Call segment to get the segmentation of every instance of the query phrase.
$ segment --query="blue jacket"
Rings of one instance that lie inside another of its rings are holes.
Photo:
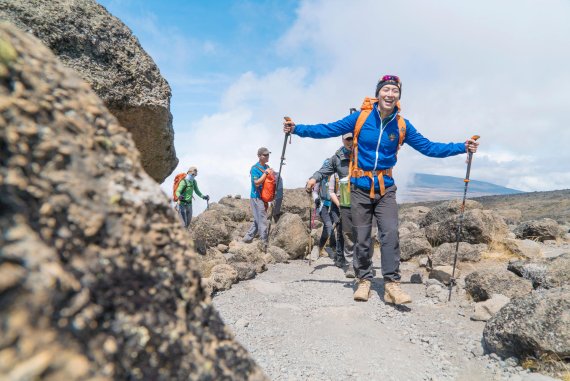
[[[358,137],[358,166],[365,171],[372,171],[393,168],[397,161],[396,155],[398,147],[399,133],[396,117],[398,110],[388,117],[381,121],[376,105],[363,125]],[[465,143],[436,143],[430,141],[419,133],[407,119],[406,124],[406,134],[404,142],[426,156],[442,158],[465,153]],[[336,122],[325,124],[308,125],[296,124],[293,134],[300,136],[321,139],[339,136],[353,131],[360,112],[355,112]],[[361,189],[369,190],[371,186],[370,178],[366,177],[351,178],[351,182]],[[385,186],[388,187],[394,184],[393,178],[384,175]],[[374,178],[374,189],[379,190],[378,178]]]

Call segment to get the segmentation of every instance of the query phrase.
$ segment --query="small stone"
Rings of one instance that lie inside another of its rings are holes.
[[[422,284],[423,282],[423,278],[421,274],[419,273],[416,273],[412,274],[410,279],[410,283],[418,284]]]

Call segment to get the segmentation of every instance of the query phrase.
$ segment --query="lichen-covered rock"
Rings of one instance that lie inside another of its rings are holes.
[[[562,361],[570,360],[570,287],[566,286],[538,292],[534,292],[523,297],[514,299],[504,307],[486,323],[483,333],[483,340],[488,351],[493,352],[504,358],[514,356],[520,358],[525,358],[531,356],[538,359],[547,354],[553,355]]]
[[[232,266],[228,264],[220,264],[215,266],[211,270],[210,276],[209,278],[212,285],[213,291],[221,291],[229,289],[233,286],[232,285],[238,281],[238,273],[236,269]]]
[[[520,258],[533,259],[542,257],[542,251],[540,245],[536,242],[532,240],[527,239],[523,240],[518,239],[506,238],[501,243],[505,248],[509,252],[514,255]]]
[[[425,236],[423,229],[421,230],[416,230],[400,237],[400,242],[401,260],[406,261],[414,257],[422,255],[428,255],[432,253],[432,248]]]
[[[465,289],[476,302],[487,300],[494,294],[501,294],[510,298],[520,297],[529,293],[533,290],[532,285],[529,281],[518,276],[504,269],[483,269],[472,273],[466,276],[465,281]]]
[[[223,264],[227,262],[223,254],[218,249],[214,248],[208,248],[205,255],[198,255],[197,258],[198,263],[200,272],[202,277],[209,277],[211,274],[211,269],[218,264]]]
[[[562,229],[555,220],[548,218],[542,218],[544,219],[530,221],[526,221],[518,225],[514,231],[518,239],[528,239],[537,240],[542,242],[546,240],[554,240],[562,237],[563,233]]]
[[[295,214],[301,217],[303,221],[309,221],[309,196],[304,188],[298,188],[294,189],[284,189],[284,195],[281,207],[281,214],[288,213]]]
[[[288,253],[290,259],[302,258],[306,253],[308,243],[309,235],[301,218],[299,215],[289,213],[285,213],[281,217],[270,233],[270,244],[281,248]]]
[[[440,204],[431,209],[426,213],[424,217],[419,223],[421,227],[425,227],[437,223],[445,221],[453,217],[459,216],[462,204],[462,201],[456,200],[447,201]],[[482,204],[476,201],[472,200],[466,200],[465,205],[465,211],[476,209],[483,209]]]
[[[508,228],[503,219],[490,210],[473,209],[465,211],[461,232],[460,241],[475,244],[483,243],[488,244],[494,241],[501,241],[507,236]],[[425,233],[428,240],[434,246],[447,242],[449,243],[456,242],[457,236],[458,216],[452,216],[445,220],[431,224],[425,227]]]
[[[103,101],[108,109],[131,134],[137,148],[141,154],[140,159],[145,170],[156,181],[161,182],[172,172],[178,163],[173,142],[174,136],[170,106],[171,89],[152,59],[143,49],[131,30],[94,0],[25,0],[3,0],[0,9],[0,20],[6,20],[13,23],[22,30],[32,33],[51,49],[67,67],[74,69],[92,88]]]
[[[13,274],[0,282],[0,378],[13,379],[41,379],[48,370],[52,380],[126,380],[263,379],[263,374],[225,326],[202,287],[196,259],[189,240],[159,187],[141,168],[138,152],[129,134],[106,109],[87,83],[59,62],[52,53],[33,36],[7,24],[0,24],[0,228],[0,274]],[[66,2],[71,8],[75,2]]]
[[[191,226],[192,236],[194,240],[195,248],[200,254],[205,254],[208,247],[215,247],[219,244],[229,244],[231,239],[231,232],[228,228],[226,219],[222,211],[212,208],[213,209],[207,210],[192,220]]]
[[[553,288],[567,285],[570,286],[570,253],[566,253],[556,257],[538,260],[527,261],[523,260],[513,261],[509,263],[508,270],[532,282],[534,288]]]
[[[399,212],[399,216],[400,226],[404,223],[409,222],[413,223],[419,226],[423,225],[424,219],[431,209],[429,207],[421,206],[417,206],[413,207],[407,208]]]
[[[432,266],[453,265],[455,255],[456,243],[443,243],[443,244],[434,249],[434,250],[430,257]],[[475,245],[464,242],[460,242],[457,252],[457,258],[458,262],[476,262],[480,261],[482,252],[488,249],[486,244],[475,244]]]

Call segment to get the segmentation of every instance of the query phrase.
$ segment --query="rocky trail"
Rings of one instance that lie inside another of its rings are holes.
[[[377,277],[374,281],[370,300],[365,303],[352,301],[353,281],[344,277],[343,272],[334,266],[330,258],[321,258],[311,266],[303,260],[271,265],[254,279],[236,284],[229,290],[218,293],[213,300],[223,319],[234,331],[237,338],[272,380],[530,380],[547,380],[552,378],[530,373],[509,359],[504,361],[493,355],[485,355],[481,341],[484,322],[470,320],[474,304],[466,298],[463,290],[453,291],[452,302],[426,296],[426,285],[409,282],[412,274],[418,273],[418,266],[412,263],[402,263],[402,288],[413,296],[413,303],[407,306],[394,306],[383,303],[383,281]]]

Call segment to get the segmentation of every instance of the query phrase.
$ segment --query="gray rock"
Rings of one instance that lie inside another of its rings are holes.
[[[209,247],[215,247],[219,244],[229,244],[230,240],[230,231],[226,223],[223,212],[218,209],[210,209],[205,211],[192,220],[191,226],[195,247],[199,253],[204,254]]]
[[[548,218],[544,218],[539,220],[533,220],[524,222],[518,225],[514,232],[519,239],[530,239],[542,242],[546,240],[553,240],[562,237],[563,233],[562,229],[555,220]]]
[[[464,242],[459,242],[457,257],[458,262],[478,262],[481,258],[481,253],[487,250],[487,244],[471,244]],[[455,253],[456,243],[443,243],[435,249],[430,257],[433,266],[449,265],[453,265]]]
[[[222,253],[226,253],[228,252],[228,248],[230,248],[226,245],[222,244],[218,244],[217,247],[218,250]]]
[[[415,273],[413,274],[412,274],[410,279],[410,283],[418,284],[422,284],[423,282],[423,278],[421,273]]]
[[[241,345],[237,343],[212,305],[207,289],[203,289],[195,251],[160,187],[141,167],[139,154],[129,132],[109,113],[101,100],[78,75],[60,63],[50,50],[32,35],[3,22],[0,26],[0,142],[2,161],[0,168],[0,226],[1,268],[7,264],[21,268],[10,282],[9,288],[1,291],[0,374],[16,379],[84,380],[89,379],[144,380],[235,379],[265,379],[263,373]],[[57,2],[39,1],[9,2],[3,1],[1,13],[16,6],[30,7],[29,20],[60,16],[56,12],[41,13]],[[69,1],[59,10],[63,14],[76,11],[76,24],[69,24],[68,43],[74,46],[74,30],[98,15],[87,10],[82,14],[81,1]],[[122,34],[110,23],[100,27]],[[79,38],[89,32],[76,31]],[[3,276],[10,268],[0,270]]]
[[[132,33],[120,20],[108,13],[106,9],[92,0],[74,0],[72,4],[66,0],[25,0],[3,0],[0,10],[0,19],[8,20],[20,28],[38,37],[68,67],[76,71],[91,87],[103,101],[108,110],[117,118],[120,124],[128,129],[141,155],[140,159],[144,169],[156,182],[161,182],[174,170],[178,163],[173,142],[174,136],[170,106],[171,89],[151,57],[144,51],[136,37]]]
[[[197,257],[200,272],[203,277],[209,277],[211,273],[211,269],[218,264],[222,264],[226,263],[226,259],[220,251],[215,248],[208,248],[205,255],[201,255]]]
[[[493,316],[505,305],[510,301],[510,298],[500,294],[493,294],[491,298],[481,302],[475,304],[475,310],[473,314],[470,318],[476,321],[487,321]]]
[[[562,359],[566,358],[570,352],[570,287],[565,286],[558,288],[536,292],[514,299],[504,307],[488,321],[484,329],[483,336],[484,342],[489,351],[496,353],[502,357],[510,357],[525,358],[529,356],[540,358],[541,354],[549,353]]]
[[[246,280],[253,279],[257,273],[256,265],[254,263],[242,261],[243,262],[234,262],[228,263],[237,273],[237,280],[240,281]]]
[[[423,206],[417,206],[413,207],[407,208],[399,212],[399,219],[401,227],[405,227],[410,230],[416,230],[414,229],[410,229],[409,225],[406,225],[406,223],[412,223],[418,227],[422,224],[425,217],[430,210],[430,208]]]
[[[431,209],[425,216],[421,222],[419,222],[420,227],[425,227],[430,225],[448,220],[450,218],[457,218],[460,213],[462,201],[456,200],[451,201],[447,201],[440,204]],[[465,211],[476,209],[483,209],[482,204],[476,201],[470,200],[466,200],[465,207]]]
[[[270,254],[273,258],[276,263],[279,263],[288,262],[289,258],[289,256],[286,251],[276,246],[269,246],[268,250],[268,254]]]
[[[527,239],[523,240],[515,239],[510,239],[508,238],[502,241],[502,243],[509,252],[517,257],[530,259],[539,258],[543,256],[540,246],[537,242]]]
[[[534,288],[553,288],[565,285],[570,285],[570,252],[553,258],[548,258],[539,260],[525,261],[523,260],[511,261],[508,266],[508,270],[515,274],[531,281]]]
[[[277,246],[286,251],[290,259],[303,258],[306,252],[309,236],[306,229],[306,226],[303,222],[300,216],[289,213],[285,213],[280,218],[274,228],[272,228],[270,235],[270,245]]]
[[[462,226],[460,241],[475,244],[483,243],[488,244],[494,241],[501,239],[507,235],[508,228],[501,217],[491,210],[484,210],[475,209],[464,212],[464,220]],[[457,236],[458,216],[452,216],[445,220],[426,226],[425,233],[428,240],[432,245],[436,246],[446,242],[452,243],[457,241]]]
[[[416,230],[412,232],[407,234],[400,237],[400,257],[402,261],[406,261],[416,256],[424,255],[428,255],[432,253],[432,248],[425,236],[424,232],[421,230]]]
[[[490,298],[492,294],[501,294],[511,298],[519,297],[527,294],[532,291],[532,285],[529,281],[517,276],[511,272],[501,269],[485,269],[473,272],[465,277],[465,289],[476,302],[484,301]]]
[[[441,286],[437,285],[429,285],[426,289],[426,296],[432,298],[437,298],[441,293],[445,291]]]
[[[450,283],[453,271],[453,266],[438,266],[433,268],[430,272],[429,277],[431,279],[435,279],[444,284],[447,285]],[[460,274],[459,269],[455,268],[455,278],[459,278]]]
[[[221,291],[229,289],[233,286],[232,285],[238,281],[238,274],[236,269],[228,264],[221,264],[214,266],[211,270],[209,279],[211,284],[214,291]]]

